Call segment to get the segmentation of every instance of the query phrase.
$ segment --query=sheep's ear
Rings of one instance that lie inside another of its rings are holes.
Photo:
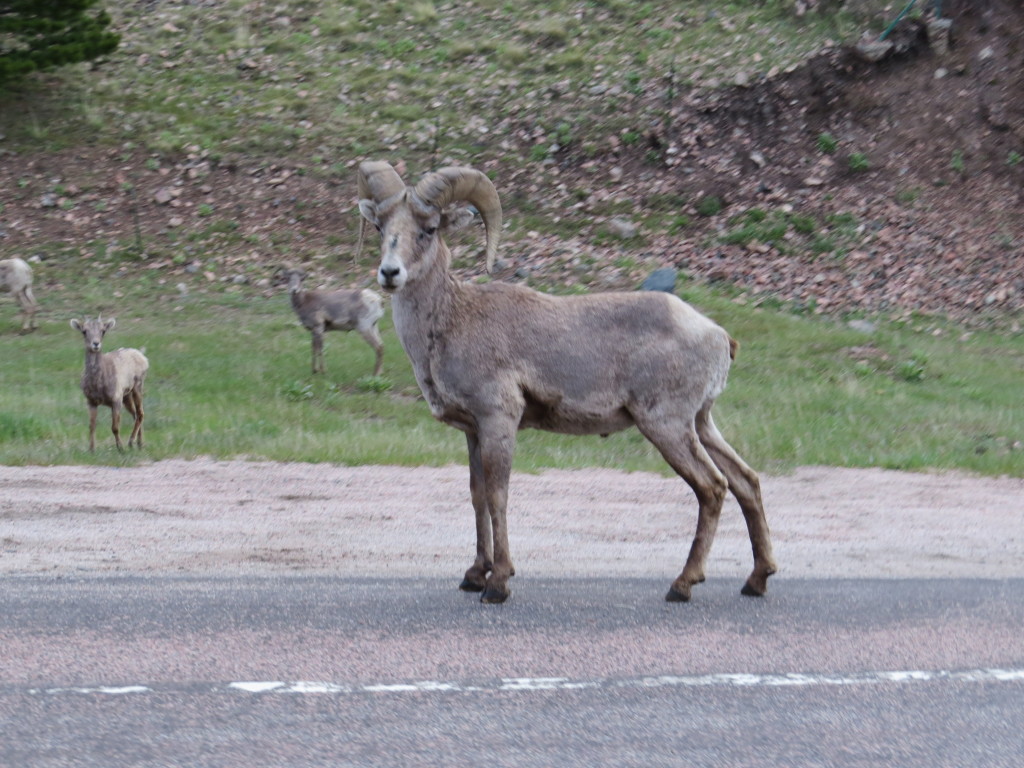
[[[78,331],[83,332],[84,330],[81,322],[77,319],[74,318],[70,320],[70,326],[74,329]]]
[[[103,327],[103,331],[106,332],[114,328],[116,323],[116,318],[110,318],[104,321]]]
[[[375,204],[372,200],[366,199],[360,199],[358,205],[361,216],[375,226],[379,226]]]
[[[451,233],[463,228],[473,221],[475,214],[472,208],[466,207],[462,207],[442,214],[439,229],[445,233]]]

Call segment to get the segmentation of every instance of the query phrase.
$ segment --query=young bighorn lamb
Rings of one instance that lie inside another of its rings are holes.
[[[38,310],[38,304],[35,299],[32,288],[32,270],[28,263],[19,258],[0,260],[0,291],[8,291],[13,294],[21,309],[23,317],[22,331],[33,331],[37,326],[34,316]]]
[[[329,291],[302,291],[301,286],[306,274],[299,269],[286,269],[281,274],[287,282],[293,308],[303,326],[312,333],[312,370],[314,374],[324,372],[323,351],[323,336],[326,331],[347,331],[356,330],[374,350],[376,356],[373,376],[380,376],[383,359],[383,345],[377,324],[384,313],[381,296],[370,290],[360,289]]]
[[[764,595],[768,576],[776,571],[757,475],[724,439],[711,418],[712,403],[723,390],[737,343],[720,327],[675,296],[661,292],[613,293],[564,297],[547,295],[520,285],[459,283],[449,271],[451,254],[441,235],[463,214],[446,212],[448,206],[465,201],[478,209],[486,228],[486,266],[492,269],[503,219],[495,187],[483,173],[470,168],[450,167],[428,174],[414,186],[407,186],[391,166],[383,162],[363,162],[358,170],[359,210],[381,232],[382,254],[377,281],[392,297],[393,322],[433,416],[467,434],[471,496],[476,518],[476,556],[460,587],[481,593],[482,602],[501,603],[509,596],[508,579],[514,574],[506,526],[508,489],[517,429],[534,428],[571,434],[606,434],[636,426],[694,491],[699,503],[697,530],[685,565],[665,596],[668,601],[689,601],[693,585],[704,580],[705,565],[727,490],[735,495],[744,513],[755,565],[742,590],[745,595]]]
[[[102,340],[106,332],[115,326],[115,318],[104,319],[99,318],[82,321],[70,319],[70,326],[83,334],[85,349],[85,365],[81,380],[81,387],[89,407],[89,450],[94,452],[97,411],[99,405],[109,406],[112,411],[112,430],[118,450],[123,450],[120,434],[120,422],[122,403],[134,419],[134,425],[128,441],[129,448],[134,441],[138,449],[143,447],[143,387],[149,364],[147,358],[137,349],[123,348],[107,353],[101,353]]]

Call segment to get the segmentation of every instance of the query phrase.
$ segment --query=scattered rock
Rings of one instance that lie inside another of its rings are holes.
[[[948,18],[936,18],[932,17],[927,20],[926,25],[928,41],[929,45],[935,54],[942,56],[946,55],[949,50],[950,33],[952,25],[952,20]]]
[[[891,53],[894,47],[891,42],[874,39],[868,39],[862,38],[857,44],[855,49],[859,55],[867,61],[873,63],[879,61]]]
[[[674,268],[668,267],[657,269],[648,276],[641,285],[641,289],[647,291],[660,291],[670,293],[674,293],[677,276],[677,272]]]
[[[626,240],[636,237],[638,230],[636,225],[632,222],[621,217],[615,217],[608,223],[608,227],[611,233],[621,239]]]
[[[853,330],[867,334],[872,334],[876,332],[877,328],[876,324],[870,321],[862,319],[855,319],[848,321],[847,326]]]

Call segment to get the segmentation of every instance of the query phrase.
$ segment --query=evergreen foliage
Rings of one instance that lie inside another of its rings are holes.
[[[111,20],[105,11],[89,12],[99,0],[0,0],[0,86],[34,71],[45,70],[92,59],[113,51],[120,41],[120,36],[107,30]]]

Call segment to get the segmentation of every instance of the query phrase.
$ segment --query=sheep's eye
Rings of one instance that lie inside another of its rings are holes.
[[[428,227],[424,229],[424,233],[428,236],[432,236],[436,233],[437,229],[437,227]]]

